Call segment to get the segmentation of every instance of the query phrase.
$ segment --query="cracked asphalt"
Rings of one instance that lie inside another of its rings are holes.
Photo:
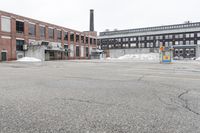
[[[62,61],[35,63],[22,63],[16,62],[0,63],[0,133],[200,133],[200,64],[196,63],[189,63],[177,62],[173,64],[161,64],[154,62],[109,61],[100,61],[95,60],[91,61]]]

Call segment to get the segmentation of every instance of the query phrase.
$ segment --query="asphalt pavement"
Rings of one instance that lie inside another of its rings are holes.
[[[36,63],[24,63],[16,62],[0,63],[0,133],[200,133],[200,64],[196,63],[184,63],[178,62],[171,64],[160,64],[156,62],[108,61],[102,61],[95,60],[91,61],[55,61]]]

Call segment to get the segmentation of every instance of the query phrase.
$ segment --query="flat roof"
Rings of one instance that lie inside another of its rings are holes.
[[[158,31],[156,32],[161,31],[173,30],[180,29],[185,29],[196,28],[200,28],[200,22],[196,22],[194,23],[190,23],[180,24],[170,25],[160,26],[150,27],[142,28],[130,29],[122,30],[110,31],[100,32],[100,36],[110,36],[124,34],[139,33],[143,33]]]

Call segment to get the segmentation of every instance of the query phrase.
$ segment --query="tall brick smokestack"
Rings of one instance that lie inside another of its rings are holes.
[[[90,31],[94,31],[94,10],[92,9],[90,9]]]

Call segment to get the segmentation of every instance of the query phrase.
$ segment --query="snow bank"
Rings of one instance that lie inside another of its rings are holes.
[[[129,54],[122,56],[117,59],[121,60],[132,60],[147,61],[159,61],[159,54],[157,53],[150,53],[146,54]]]
[[[199,57],[195,59],[198,61],[200,61],[200,57]]]
[[[19,59],[16,61],[23,62],[41,62],[41,60],[36,58],[30,57],[24,57]]]

